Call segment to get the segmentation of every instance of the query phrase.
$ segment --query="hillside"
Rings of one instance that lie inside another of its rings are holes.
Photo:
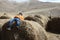
[[[26,12],[24,11],[29,11],[37,9],[41,9],[48,8],[56,7],[60,7],[60,4],[58,3],[48,3],[47,1],[47,3],[36,1],[31,1],[28,3],[29,2],[19,3],[15,2],[11,2],[7,0],[0,0],[0,12],[10,12],[8,13],[12,12],[16,12],[21,11]]]

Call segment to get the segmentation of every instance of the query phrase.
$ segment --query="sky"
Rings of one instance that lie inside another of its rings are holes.
[[[21,2],[25,2],[29,0],[10,0],[12,1]]]
[[[38,1],[49,2],[60,2],[60,0],[40,0]],[[22,2],[29,1],[27,0],[14,0],[12,1]]]
[[[60,2],[60,0],[40,0],[38,1],[49,2]]]

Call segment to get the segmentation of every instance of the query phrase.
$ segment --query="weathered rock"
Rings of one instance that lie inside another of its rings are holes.
[[[26,20],[30,20],[31,22],[31,20],[36,22],[40,24],[42,27],[46,28],[46,25],[49,19],[47,16],[41,15],[35,15],[33,16],[28,16],[24,19]]]
[[[47,34],[43,27],[36,22],[32,21],[26,21],[26,22],[31,24],[31,27],[32,29],[30,33],[28,29],[28,32],[31,36],[31,33],[34,37],[33,36],[34,40],[47,40],[48,38]],[[28,26],[28,28],[29,28],[29,27]]]
[[[37,17],[39,19],[38,23],[41,24],[42,22],[44,28],[46,28],[47,22],[50,20],[47,16],[43,15],[36,15],[33,17]],[[39,23],[40,21],[41,23]]]
[[[60,18],[56,17],[57,18],[53,18],[49,21],[48,21],[46,30],[53,33],[59,33],[60,35],[60,30],[59,32],[60,28]]]
[[[11,17],[4,13],[0,18],[1,19],[10,19]]]
[[[48,40],[60,40],[60,34],[56,34],[48,32],[47,33],[48,37],[49,36]]]
[[[10,31],[5,28],[8,26],[8,23],[5,24],[2,28],[3,28],[2,31],[2,40],[47,40],[48,38],[47,34],[43,27],[39,24],[37,22],[31,21],[25,21],[24,24],[25,22],[25,26],[21,26],[20,29],[21,30],[15,30],[15,28],[14,28],[11,30]],[[13,26],[14,26],[14,25],[13,24]],[[16,27],[16,29],[17,29],[17,28]]]

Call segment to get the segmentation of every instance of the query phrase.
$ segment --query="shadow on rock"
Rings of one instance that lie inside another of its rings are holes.
[[[10,30],[10,31],[5,28],[8,26],[8,22],[3,25],[1,35],[1,40],[47,40],[48,38],[46,31],[45,32],[44,28],[40,27],[42,26],[40,25],[36,22],[32,21],[24,21],[19,28],[21,29],[19,30],[18,31],[16,27],[12,28],[12,30]],[[15,24],[11,25],[14,26],[15,26]]]
[[[46,30],[50,32],[60,34],[60,18],[56,17],[57,18],[53,18],[49,21],[48,21],[47,25]]]

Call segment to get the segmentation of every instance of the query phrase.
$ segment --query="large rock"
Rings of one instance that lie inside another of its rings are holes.
[[[57,33],[60,34],[60,30],[59,32],[60,28],[60,18],[56,17],[54,18],[53,18],[49,21],[48,21],[47,25],[46,30],[53,33]]]
[[[36,15],[32,16],[27,16],[25,19],[25,20],[34,21],[38,23],[43,27],[46,28],[46,25],[49,19],[47,16],[41,15]]]
[[[25,21],[30,24],[32,29],[31,28],[31,32],[30,33],[28,29],[28,32],[31,36],[31,33],[34,37],[33,36],[34,40],[47,40],[48,38],[47,34],[43,27],[39,24],[37,22],[31,21]],[[29,27],[28,26],[28,28],[29,28]]]
[[[39,24],[37,22],[31,21],[24,21],[25,26],[24,24],[22,27],[21,25],[20,30],[16,30],[18,29],[14,27],[11,31],[10,29],[10,31],[5,28],[8,26],[8,21],[4,26],[3,24],[1,35],[2,40],[47,40],[48,38],[47,34],[43,27]],[[14,26],[14,25],[13,24],[13,26]]]
[[[0,19],[10,19],[11,17],[5,13],[1,16],[0,15]]]

